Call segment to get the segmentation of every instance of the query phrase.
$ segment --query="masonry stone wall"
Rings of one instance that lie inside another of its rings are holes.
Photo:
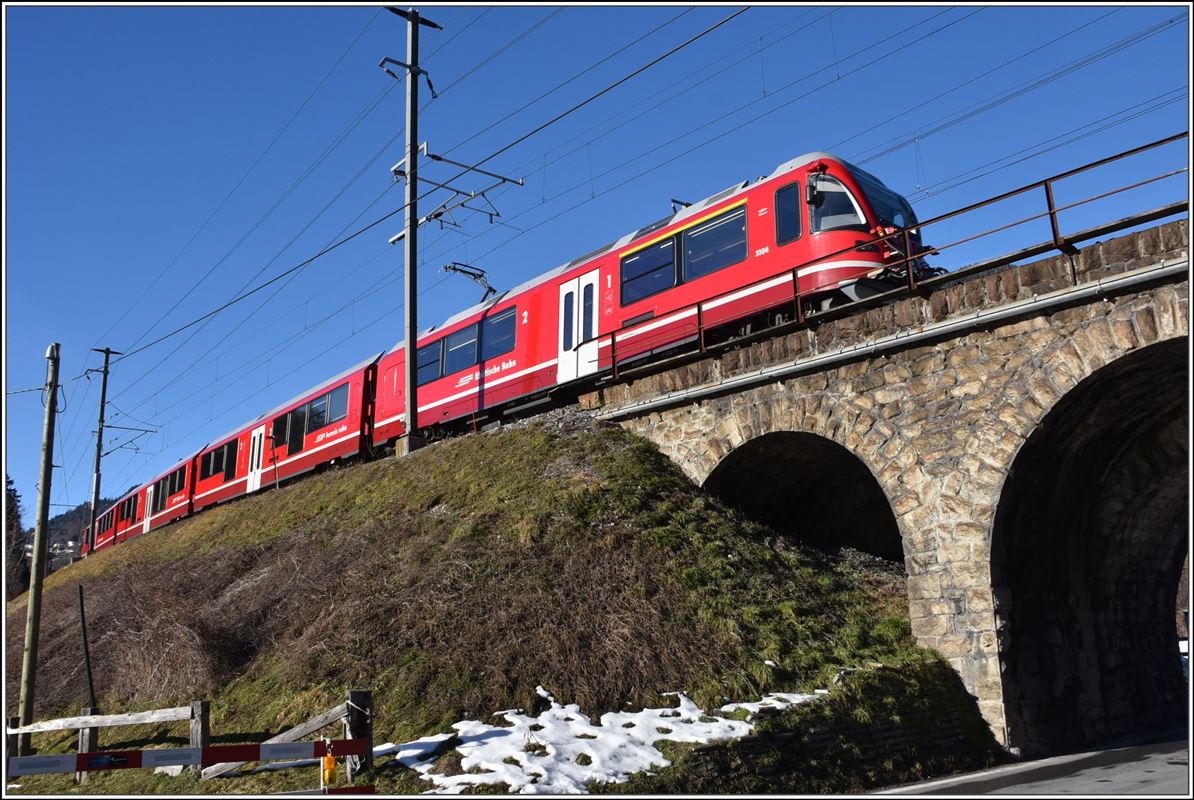
[[[626,427],[655,441],[699,485],[728,453],[752,439],[778,430],[822,435],[850,450],[869,470],[892,505],[902,539],[913,632],[919,642],[940,652],[958,671],[999,741],[1007,743],[997,619],[991,576],[993,520],[1005,479],[1018,451],[1059,399],[1101,368],[1141,348],[1188,335],[1188,278],[1180,278],[938,340],[727,394],[717,395],[622,420]],[[682,388],[714,384],[726,378],[908,329],[1154,264],[1188,257],[1188,226],[1182,220],[1087,247],[1072,258],[1062,255],[992,273],[943,280],[928,293],[820,324],[628,382],[603,387],[582,398],[582,404],[601,413]]]

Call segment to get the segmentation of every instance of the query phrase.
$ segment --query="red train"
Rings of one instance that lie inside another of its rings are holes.
[[[910,268],[919,273],[935,272],[921,258],[905,259],[903,251],[924,252],[909,203],[870,174],[826,153],[815,152],[784,163],[766,178],[737,184],[463,312],[420,334],[418,350],[418,428],[432,430],[487,421],[562,397],[613,369],[759,322],[770,323],[796,313],[798,304],[813,311],[887,290]],[[95,550],[220,503],[281,482],[324,465],[376,451],[403,434],[405,345],[401,343],[329,379],[221,437],[120,500],[96,520]]]

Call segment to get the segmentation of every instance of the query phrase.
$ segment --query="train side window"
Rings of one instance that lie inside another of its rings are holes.
[[[220,447],[205,455],[201,463],[199,476],[200,480],[204,480],[222,472],[225,452],[224,448]]]
[[[857,201],[845,186],[833,176],[823,175],[816,180],[817,202],[810,206],[810,226],[814,232],[845,229],[867,230],[863,213]]]
[[[225,446],[226,451],[225,458],[223,480],[226,482],[235,477],[239,440],[234,439]]]
[[[676,286],[674,243],[674,237],[626,256],[621,261],[621,301],[624,306]]]
[[[582,323],[581,342],[586,342],[590,340],[594,337],[593,328],[593,307],[594,285],[591,283],[586,283],[583,288],[582,293],[582,310],[581,319]]]
[[[302,451],[304,446],[306,411],[307,407],[303,405],[289,412],[290,421],[288,427],[287,451],[288,455],[293,455]]]
[[[327,404],[328,396],[324,395],[310,402],[307,406],[306,432],[311,433],[325,426],[327,422]]]
[[[484,321],[482,325],[481,336],[481,360],[485,361],[513,350],[515,346],[516,332],[517,310],[514,306],[507,310]]]
[[[153,513],[159,513],[164,509],[166,500],[168,495],[167,488],[168,478],[163,478],[154,484],[154,495],[152,507]]]
[[[336,388],[329,394],[328,407],[328,423],[335,422],[346,417],[348,405],[349,385],[346,383]]]
[[[271,448],[279,448],[285,445],[287,438],[287,424],[289,415],[283,414],[275,419],[272,424],[272,428],[270,436],[271,444]]]
[[[448,375],[475,366],[477,362],[478,349],[477,344],[477,325],[471,325],[447,336],[445,340],[444,374]]]
[[[776,193],[775,204],[777,245],[784,245],[801,238],[801,226],[800,209],[801,199],[800,184],[796,182],[780,188]]]
[[[440,359],[442,339],[417,349],[417,370],[418,384],[422,385],[436,379],[441,376]]]
[[[563,338],[563,350],[568,351],[572,350],[574,345],[574,309],[575,301],[574,292],[569,291],[565,294],[562,326]]]
[[[168,479],[168,486],[167,495],[171,496],[182,490],[185,482],[185,466],[180,468],[171,473]]]
[[[746,206],[740,207],[683,232],[684,248],[684,272],[686,281],[698,278],[745,260],[747,253],[746,220]]]

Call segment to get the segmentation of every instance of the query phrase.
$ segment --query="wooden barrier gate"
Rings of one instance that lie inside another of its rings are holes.
[[[85,714],[80,716],[42,721],[18,728],[16,718],[10,718],[7,730],[7,753],[16,752],[16,739],[22,734],[62,730],[79,729],[78,753],[40,756],[16,756],[7,758],[7,775],[38,774],[76,772],[76,781],[84,781],[88,772],[122,768],[185,766],[201,769],[200,780],[207,780],[229,772],[251,761],[317,758],[326,755],[324,742],[302,742],[298,740],[338,721],[343,721],[345,738],[331,743],[333,756],[359,757],[359,768],[372,768],[372,692],[363,690],[348,691],[345,702],[259,744],[211,746],[210,741],[210,703],[206,700],[193,701],[189,706],[112,715]],[[178,721],[190,720],[188,748],[100,752],[98,748],[98,728]],[[350,759],[346,772],[349,781],[355,776],[357,768]]]

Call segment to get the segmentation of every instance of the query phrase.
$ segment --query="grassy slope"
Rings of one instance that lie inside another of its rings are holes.
[[[682,688],[707,707],[772,691],[824,687],[839,668],[874,661],[896,664],[926,658],[912,643],[899,581],[883,581],[840,560],[794,546],[780,551],[762,545],[765,531],[706,497],[644,439],[570,415],[552,415],[548,421],[443,442],[403,460],[388,459],[329,472],[221,507],[118,546],[50,576],[45,597],[37,717],[56,716],[85,704],[75,608],[75,583],[86,586],[97,694],[105,711],[173,705],[210,697],[215,742],[261,739],[342,701],[346,688],[371,688],[376,695],[376,741],[399,741],[446,730],[452,721],[515,706],[535,708],[538,683],[589,713],[660,703],[659,692]],[[254,791],[312,784],[314,769],[204,784],[131,770],[94,777],[87,792]],[[185,744],[185,726],[104,731],[103,745]],[[24,616],[23,600],[8,605],[7,676],[10,704],[17,691]],[[404,770],[383,770],[376,780],[387,791],[423,788]],[[73,786],[59,777],[26,780],[33,791],[67,791]],[[41,752],[71,749],[70,735],[35,737]]]

